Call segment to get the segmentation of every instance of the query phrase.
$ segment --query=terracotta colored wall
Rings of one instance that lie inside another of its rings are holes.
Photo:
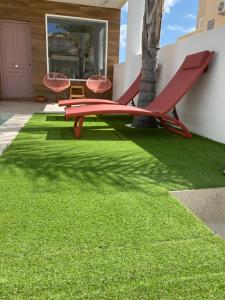
[[[219,2],[220,1],[214,0],[199,0],[199,12],[198,14],[197,25],[199,29],[199,21],[201,18],[205,18],[205,21],[201,24],[203,24],[203,26],[202,30],[205,31],[207,30],[207,25],[209,20],[215,19],[215,28],[223,26],[225,26],[225,15],[220,15],[217,13],[217,9]]]
[[[46,59],[46,46],[45,23],[45,14],[52,14],[78,17],[99,19],[108,20],[109,24],[108,33],[108,76],[111,80],[113,77],[113,64],[118,63],[119,51],[120,14],[120,10],[85,6],[81,5],[74,5],[56,2],[51,2],[40,0],[0,0],[0,19],[6,19],[27,21],[31,23],[32,47],[33,73],[33,83],[34,95],[49,95],[48,91],[43,86],[42,79],[47,70]],[[113,92],[109,91],[101,95],[101,98],[106,97],[111,98]],[[85,88],[86,96],[90,97],[97,96]]]

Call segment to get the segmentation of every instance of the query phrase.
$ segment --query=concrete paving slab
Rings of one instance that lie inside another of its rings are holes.
[[[214,188],[210,189],[191,190],[183,191],[176,191],[170,193],[179,200],[198,217],[212,229],[214,233],[225,239],[225,188]]]
[[[32,114],[14,114],[10,119],[0,126],[0,156],[6,148],[10,145],[17,135],[19,131],[23,128],[27,121],[31,118]]]
[[[17,101],[19,102],[13,101],[0,101],[0,112],[3,113],[15,113],[19,114],[36,113],[61,113],[65,112],[63,107],[59,107],[57,103],[43,103],[31,102],[27,102]]]
[[[64,113],[64,107],[59,107],[57,103],[45,103],[27,102],[17,101],[19,102],[13,101],[0,101],[0,114],[12,114],[13,116],[7,121],[0,126],[0,155],[2,155],[3,151],[10,145],[17,135],[18,133],[24,126],[34,113]]]

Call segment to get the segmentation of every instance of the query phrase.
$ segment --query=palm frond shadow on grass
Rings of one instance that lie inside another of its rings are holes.
[[[150,185],[157,185],[162,187],[169,186],[178,186],[183,184],[187,184],[183,178],[177,176],[177,174],[166,168],[157,160],[151,159],[146,155],[142,158],[135,153],[119,153],[119,154],[107,152],[99,154],[93,152],[90,148],[85,151],[80,149],[79,145],[79,141],[73,145],[66,144],[66,149],[60,146],[60,141],[56,148],[46,149],[44,143],[39,145],[31,151],[29,145],[30,141],[27,141],[27,147],[23,144],[21,147],[18,145],[14,147],[13,151],[8,150],[4,157],[3,165],[17,167],[25,172],[28,176],[34,180],[44,176],[49,182],[60,179],[63,176],[84,184],[87,183],[97,187],[100,181],[117,189],[138,191],[142,188],[142,191],[150,192]]]
[[[112,119],[106,117],[101,118],[110,126],[119,132],[128,139],[140,147],[146,152],[153,156],[165,166],[179,177],[185,178],[192,188],[200,188],[221,187],[225,186],[225,179],[221,171],[221,165],[225,159],[225,145],[207,139],[193,134],[193,139],[186,139],[180,136],[169,133],[163,129],[130,129]]]
[[[109,185],[114,185],[124,189],[128,188],[137,190],[146,182],[166,187],[170,190],[184,188],[198,188],[224,186],[225,182],[224,178],[219,171],[221,161],[223,161],[225,146],[196,136],[190,140],[171,134],[162,129],[131,129],[124,126],[130,118],[110,116],[102,119],[105,123],[96,126],[95,122],[84,128],[82,139],[78,140],[74,139],[71,123],[64,122],[65,128],[58,122],[53,122],[46,126],[27,126],[21,131],[23,135],[12,148],[16,151],[10,151],[10,155],[5,154],[5,163],[19,166],[35,178],[45,175],[49,180],[54,180],[63,174],[71,177],[75,176],[80,182],[86,181],[94,185],[98,185],[99,178]],[[142,154],[137,154],[137,148],[130,145],[130,152],[121,153],[120,143],[130,142],[144,150]],[[37,147],[30,148],[30,137],[26,142],[26,135],[32,133],[32,138]],[[102,150],[97,153],[93,147],[97,146]],[[108,140],[111,144],[108,150],[107,146]]]

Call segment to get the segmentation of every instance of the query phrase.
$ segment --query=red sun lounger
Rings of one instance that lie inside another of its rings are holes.
[[[107,104],[113,104],[111,105],[117,104],[122,105],[126,105],[132,101],[139,92],[141,76],[141,72],[138,76],[128,89],[119,99],[115,101],[102,99],[80,99],[70,100],[60,100],[58,103],[59,106],[63,106],[70,107],[74,105],[88,105]]]
[[[208,66],[213,57],[215,52],[204,51],[187,56],[179,69],[172,79],[163,90],[149,105],[144,108],[138,108],[122,105],[114,105],[108,104],[66,108],[66,120],[75,119],[74,124],[74,131],[75,137],[79,138],[81,136],[81,132],[85,116],[92,115],[100,115],[123,114],[134,116],[147,116],[154,117],[160,120],[162,126],[173,132],[181,135],[187,138],[192,138],[191,134],[182,122],[180,121],[178,116],[172,117],[169,112],[174,109],[176,105],[183,97],[196,83]]]

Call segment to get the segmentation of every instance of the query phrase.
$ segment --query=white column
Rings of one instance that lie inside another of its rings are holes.
[[[128,15],[127,34],[126,57],[126,62],[123,64],[118,64],[114,66],[113,93],[113,99],[117,100],[130,85],[135,79],[141,69],[141,54],[142,30],[144,11],[145,0],[128,0]]]
[[[128,12],[127,43],[126,56],[125,79],[125,90],[129,86],[136,77],[141,68],[141,58],[136,56],[141,54],[142,29],[144,10],[145,0],[128,0]]]

